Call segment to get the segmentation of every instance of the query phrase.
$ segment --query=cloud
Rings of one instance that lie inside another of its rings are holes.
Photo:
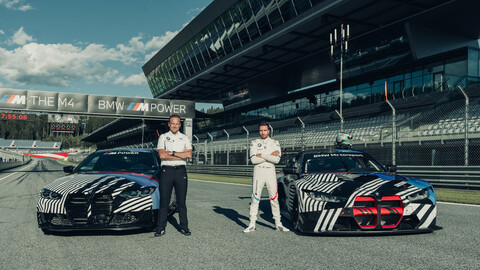
[[[148,61],[149,60],[161,49],[170,41],[177,35],[180,30],[176,31],[173,32],[169,31],[168,31],[162,36],[156,36],[154,37],[149,41],[145,44],[145,50],[146,50],[145,54],[144,61]]]
[[[105,66],[102,62],[111,61],[119,61],[125,63],[131,61],[117,51],[112,49],[107,49],[102,45],[92,44],[84,48],[77,47],[70,44],[47,44],[29,43],[13,50],[7,50],[0,47],[0,76],[10,82],[18,83],[26,85],[40,85],[68,87],[72,81],[84,81],[88,83],[99,82],[107,82],[113,79],[119,73],[115,69]]]
[[[143,73],[141,73],[137,74],[131,75],[127,77],[123,76],[121,76],[116,79],[115,78],[114,84],[117,84],[125,86],[131,86],[142,85],[146,85],[146,79]]]
[[[122,74],[117,70],[124,66],[138,66],[139,71],[143,63],[168,43],[179,31],[167,31],[163,35],[145,39],[142,34],[132,37],[128,42],[111,47],[101,44],[70,44],[66,43],[58,44],[38,44],[33,37],[25,33],[23,26],[7,41],[11,45],[16,47],[12,49],[0,48],[0,79],[4,78],[4,82],[25,85],[41,85],[63,87],[70,87],[72,83],[79,81],[89,83],[101,82],[127,86],[147,84],[143,73],[135,74]]]
[[[4,31],[0,29],[0,35],[2,35],[6,33]]]
[[[24,1],[22,0],[0,0],[0,6],[3,6],[7,8],[8,9],[23,11],[25,11],[33,9],[33,7],[29,4],[23,4]]]
[[[25,45],[27,43],[34,41],[33,37],[29,36],[31,35],[26,34],[23,27],[19,27],[21,28],[15,32],[15,33],[9,42],[11,44],[21,45]]]
[[[193,13],[196,14],[201,12],[205,7],[200,7],[202,8],[194,8],[187,11],[188,16],[189,15]]]

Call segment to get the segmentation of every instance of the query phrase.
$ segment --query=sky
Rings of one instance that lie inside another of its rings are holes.
[[[153,98],[142,70],[142,66],[196,16],[213,0],[95,0],[0,0],[0,88],[120,96]]]

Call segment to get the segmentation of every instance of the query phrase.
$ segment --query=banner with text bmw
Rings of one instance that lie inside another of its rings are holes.
[[[183,118],[194,118],[195,114],[195,101],[181,100],[154,99],[92,95],[42,91],[3,89],[0,89],[0,109],[13,110],[34,111],[56,113],[73,113],[112,116],[120,116],[147,118],[168,118],[171,114],[176,114]]]

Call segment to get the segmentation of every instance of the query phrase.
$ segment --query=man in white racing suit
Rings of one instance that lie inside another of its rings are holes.
[[[261,122],[259,125],[259,133],[261,138],[252,141],[250,148],[250,157],[252,164],[255,164],[252,185],[252,202],[250,206],[250,224],[244,231],[244,233],[254,232],[257,218],[258,209],[261,195],[264,185],[266,185],[269,195],[273,217],[275,221],[276,230],[288,232],[290,229],[285,228],[281,222],[280,209],[278,199],[278,193],[275,166],[280,161],[281,149],[278,141],[271,139],[269,136],[270,131],[269,126],[266,122]]]

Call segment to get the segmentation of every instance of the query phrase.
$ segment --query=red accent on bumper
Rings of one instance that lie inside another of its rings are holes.
[[[377,200],[376,198],[368,196],[360,196],[355,198],[355,202],[373,202],[373,205],[366,207],[353,207],[353,215],[358,225],[363,229],[373,229],[377,228],[378,221],[381,220],[381,228],[389,229],[397,227],[401,220],[403,216],[404,210],[404,206],[403,202],[400,197],[401,196],[393,195],[391,196],[385,196]]]

